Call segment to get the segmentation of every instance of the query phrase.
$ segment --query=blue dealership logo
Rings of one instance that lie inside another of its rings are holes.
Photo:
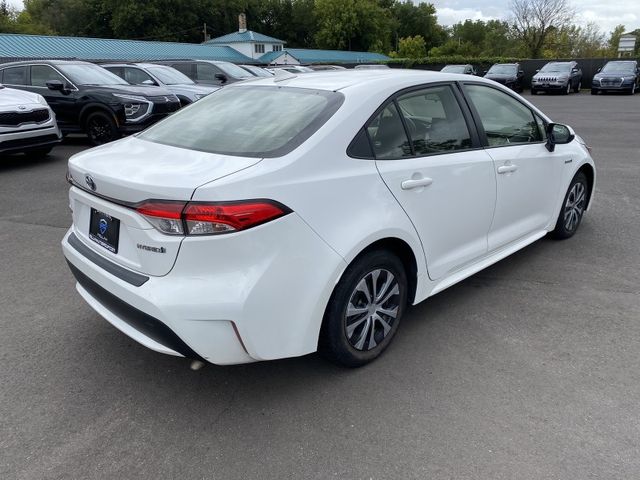
[[[100,234],[104,235],[106,232],[108,228],[108,224],[106,220],[104,219],[100,219],[99,224],[99,230]]]

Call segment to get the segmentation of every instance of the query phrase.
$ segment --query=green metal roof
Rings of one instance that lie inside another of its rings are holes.
[[[203,44],[218,44],[241,43],[276,43],[283,44],[287,42],[249,30],[242,32],[235,32],[212,39]]]
[[[93,38],[31,35],[11,34],[0,34],[0,58],[13,60],[39,58],[94,60],[126,60],[130,61],[174,59],[187,59],[220,60],[238,63],[256,63],[255,61],[228,46],[165,42],[125,40]]]
[[[276,52],[267,52],[257,60],[262,63],[270,63],[285,53],[295,58],[298,62],[303,64],[324,63],[372,63],[390,60],[388,56],[382,54],[369,52],[305,49],[290,49],[289,48]]]

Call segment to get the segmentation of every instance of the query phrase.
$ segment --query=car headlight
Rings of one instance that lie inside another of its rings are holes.
[[[144,97],[140,96],[123,94],[112,94],[116,97],[123,100],[125,115],[127,121],[136,122],[147,116],[151,111],[153,104]]]
[[[39,95],[37,95],[37,102],[44,106],[49,106],[46,100],[43,96]]]

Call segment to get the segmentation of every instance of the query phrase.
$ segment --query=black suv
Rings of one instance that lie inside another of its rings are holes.
[[[171,61],[159,61],[154,63],[170,66],[184,74],[197,83],[211,85],[221,85],[249,79],[255,79],[256,75],[232,63],[224,61],[196,60],[175,60]]]
[[[511,63],[505,64],[494,64],[489,70],[485,72],[484,78],[490,79],[502,84],[515,91],[519,92],[523,92],[523,81],[524,73],[519,63]]]
[[[635,94],[640,87],[640,70],[638,66],[638,62],[634,60],[619,60],[607,62],[603,67],[599,69],[592,81],[591,92],[592,95],[602,93],[615,91],[624,92],[631,95]]]
[[[15,88],[30,91],[42,95],[56,114],[57,122],[63,134],[85,132],[95,146],[117,139],[122,135],[138,132],[155,122],[180,108],[180,103],[177,97],[163,88],[147,86],[141,87],[131,85],[119,77],[96,65],[87,62],[54,60],[37,60],[0,64],[0,83]]]
[[[549,62],[536,72],[531,81],[531,93],[534,95],[542,91],[551,92],[555,91],[567,95],[572,91],[579,94],[582,84],[582,71],[577,62],[573,61],[568,62]]]

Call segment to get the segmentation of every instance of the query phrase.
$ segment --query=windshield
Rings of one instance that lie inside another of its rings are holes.
[[[465,66],[463,65],[447,65],[441,70],[442,72],[453,73],[464,73],[465,71]]]
[[[182,73],[175,69],[171,67],[163,66],[156,66],[147,68],[148,71],[160,80],[160,82],[166,85],[195,84],[191,79]]]
[[[251,78],[255,77],[255,75],[234,64],[227,62],[222,62],[214,64],[219,68],[226,74],[234,78]]]
[[[516,67],[513,65],[494,65],[489,69],[488,74],[510,75],[515,75],[516,73]]]
[[[542,73],[569,73],[571,69],[571,64],[565,63],[549,63],[544,65],[540,71]]]
[[[274,157],[286,154],[301,144],[325,123],[339,108],[344,98],[342,94],[330,91],[271,86],[253,87],[225,87],[209,95],[186,109],[181,110],[138,135],[144,140],[188,149],[221,154],[255,157]]]
[[[622,62],[609,62],[603,67],[601,71],[605,73],[616,72],[622,72],[633,73],[636,67],[635,62],[628,62],[624,61]]]
[[[96,65],[90,64],[64,64],[55,66],[61,71],[76,85],[129,85],[126,81],[105,69]]]

